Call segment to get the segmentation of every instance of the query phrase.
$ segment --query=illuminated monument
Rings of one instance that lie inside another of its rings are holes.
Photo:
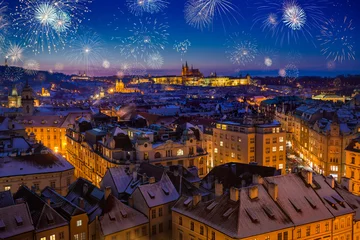
[[[190,69],[189,67],[187,61],[186,64],[182,66],[181,76],[167,76],[153,77],[151,78],[155,84],[176,85],[199,86],[223,87],[245,85],[249,85],[251,81],[251,76],[247,74],[245,78],[239,77],[217,77],[216,73],[211,75],[210,77],[206,77],[201,73],[199,69],[194,69],[192,65]]]

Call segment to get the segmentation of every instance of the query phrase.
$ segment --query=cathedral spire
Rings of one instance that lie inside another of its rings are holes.
[[[185,64],[186,68],[188,68],[188,64],[186,60],[186,66]]]

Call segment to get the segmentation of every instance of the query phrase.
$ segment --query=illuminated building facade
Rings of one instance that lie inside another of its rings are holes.
[[[136,88],[126,88],[126,87],[122,80],[116,80],[115,85],[115,92],[118,93],[129,93],[140,92],[140,90]]]
[[[14,85],[12,89],[11,93],[8,97],[8,107],[11,108],[17,108],[21,107],[21,96],[19,96],[15,85]]]
[[[219,77],[215,74],[211,75],[210,77],[206,77],[201,73],[199,69],[194,69],[192,66],[190,69],[186,61],[186,64],[182,66],[181,76],[166,76],[152,77],[151,79],[155,84],[176,85],[200,86],[223,87],[238,86],[245,85],[249,85],[251,82],[251,78],[249,74],[244,78],[223,77]]]
[[[213,162],[214,166],[220,165],[224,163],[232,162],[247,163],[256,163],[262,166],[268,166],[285,171],[286,155],[286,132],[282,129],[280,124],[276,122],[246,124],[234,122],[218,122],[213,130],[212,147]]]

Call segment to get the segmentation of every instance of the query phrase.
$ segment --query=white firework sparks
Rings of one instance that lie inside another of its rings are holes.
[[[109,69],[110,67],[110,62],[107,60],[103,60],[102,66],[104,67],[102,68]]]
[[[84,66],[84,70],[89,73],[90,69],[101,65],[103,60],[102,56],[103,50],[103,46],[102,42],[100,38],[96,33],[89,31],[84,33],[77,36],[70,42],[68,56],[69,60],[73,63],[80,64]]]
[[[317,40],[321,41],[321,45],[322,49],[321,50],[322,54],[326,56],[326,58],[332,61],[337,62],[335,61],[342,62],[346,60],[355,60],[355,48],[354,50],[355,41],[353,38],[353,32],[355,28],[352,23],[352,20],[349,20],[346,16],[340,21],[333,19],[331,19],[322,26],[320,37],[319,35]]]
[[[160,53],[155,53],[150,55],[149,55],[148,59],[146,61],[147,66],[152,69],[160,69],[162,66],[164,62],[163,58]]]
[[[128,77],[137,77],[144,76],[146,73],[146,67],[142,64],[138,62],[128,62],[126,63],[122,63],[118,72],[117,71],[117,75],[119,78]]]
[[[26,46],[32,48],[35,54],[46,51],[49,53],[56,52],[65,48],[67,35],[76,33],[76,32],[80,23],[82,22],[84,13],[89,11],[85,4],[92,2],[89,0],[35,0],[19,0],[19,4],[15,9],[12,15],[14,22],[13,26],[16,31],[15,37],[22,38]]]
[[[20,80],[23,75],[23,69],[18,67],[7,67],[4,73],[4,80],[14,82]]]
[[[121,45],[117,46],[120,50],[121,54],[127,58],[132,58],[146,60],[149,55],[159,52],[165,49],[165,45],[167,42],[169,34],[167,30],[169,28],[168,24],[149,17],[139,20],[139,23],[134,23],[132,28],[129,31],[131,35],[121,41]]]
[[[306,15],[304,10],[299,6],[295,3],[286,3],[284,6],[283,18],[282,19],[284,24],[293,30],[300,30],[305,25],[306,21]]]
[[[34,60],[29,60],[25,61],[25,62],[23,66],[25,73],[29,75],[36,75],[36,73],[40,70],[40,66],[38,62]]]
[[[186,54],[188,50],[191,45],[191,42],[187,39],[181,42],[175,42],[174,46],[173,44],[173,49],[177,51],[176,52],[180,53],[182,56]]]
[[[254,18],[254,26],[259,25],[262,30],[269,33],[265,36],[269,36],[281,45],[285,42],[292,43],[293,41],[297,42],[301,36],[306,40],[314,43],[312,33],[320,28],[321,26],[326,20],[324,12],[328,4],[332,1],[322,0],[259,0],[255,3],[257,6],[257,11]]]
[[[126,2],[128,8],[130,12],[137,16],[141,16],[145,13],[149,13],[152,14],[161,12],[165,9],[166,9],[169,3],[168,1],[162,0],[127,0]]]
[[[258,53],[258,46],[256,40],[251,37],[252,36],[243,32],[241,34],[237,33],[231,35],[227,41],[227,49],[226,53],[228,57],[233,64],[241,65],[245,65],[253,61],[256,57]]]
[[[188,0],[185,5],[185,19],[188,24],[193,27],[200,29],[209,28],[213,23],[216,16],[222,20],[225,18],[229,20],[229,21],[233,20],[238,24],[237,18],[240,14],[238,12],[238,8],[233,4],[231,0]]]
[[[20,45],[12,43],[10,43],[9,46],[8,51],[7,49],[6,57],[10,63],[15,64],[21,61],[22,61],[23,56],[23,52],[24,50]]]
[[[2,0],[0,0],[0,35],[3,35],[4,30],[8,27],[9,24],[7,15],[6,14],[6,13],[8,9],[6,3]]]
[[[269,68],[273,66],[278,60],[278,53],[275,49],[269,48],[264,48],[266,49],[261,49],[259,50],[255,60],[255,62],[258,66],[264,70],[269,70]]]
[[[290,83],[294,82],[299,76],[299,70],[296,65],[292,64],[288,64],[284,69],[280,70],[280,74],[284,79],[286,81]]]

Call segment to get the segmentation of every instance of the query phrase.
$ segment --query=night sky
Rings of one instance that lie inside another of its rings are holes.
[[[79,31],[69,33],[63,38],[65,48],[50,54],[46,51],[35,54],[31,46],[25,47],[22,60],[12,64],[20,67],[29,59],[37,61],[41,69],[73,73],[79,70],[86,70],[95,75],[113,75],[121,71],[124,65],[132,63],[134,67],[141,66],[143,72],[149,72],[155,75],[180,74],[182,64],[186,61],[202,71],[206,76],[215,70],[220,75],[234,75],[238,73],[262,76],[279,74],[279,70],[284,69],[288,66],[296,67],[299,75],[310,75],[333,76],[339,74],[351,74],[360,73],[360,62],[358,58],[360,33],[359,28],[360,18],[356,9],[360,9],[360,1],[350,0],[325,1],[321,0],[275,0],[271,1],[261,0],[226,0],[233,5],[224,12],[215,12],[214,17],[208,25],[201,30],[185,22],[184,12],[185,0],[167,0],[169,4],[164,10],[157,13],[144,13],[140,17],[130,12],[125,0],[94,0],[88,6],[91,12],[84,14],[85,20],[79,25]],[[137,33],[130,31],[136,22],[139,27],[139,21],[145,22],[150,19],[166,26],[166,40],[160,39],[156,45],[157,49],[143,49],[133,54],[123,42],[129,43],[128,38]],[[351,58],[347,52],[342,53],[342,46],[339,42],[329,43],[327,53],[339,51],[345,58],[341,61],[332,56],[327,59],[322,51],[321,28],[331,21],[335,24],[343,21],[346,16],[346,24],[335,25],[333,30],[346,37],[353,50]],[[289,27],[284,25],[282,11],[276,12],[270,2],[275,2],[281,5],[292,3],[304,10],[306,21],[300,30],[293,30]],[[97,41],[96,52],[87,59],[74,57],[75,42],[79,36],[90,32],[98,36]],[[7,41],[26,46],[26,40],[17,33],[11,25],[19,21],[16,16],[9,16],[9,27],[5,34]],[[255,48],[254,52],[245,52],[253,55],[243,61],[234,61],[229,56],[238,43]],[[276,31],[270,27],[263,29],[262,21],[272,13],[277,14],[277,20]],[[157,51],[163,57],[163,66],[154,66],[148,63],[148,56]],[[174,44],[186,40],[192,43],[186,53],[182,55],[173,48]],[[6,0],[9,4],[7,14],[15,12],[15,7],[19,5],[19,0]],[[263,60],[267,57],[271,58],[271,64],[265,65]],[[8,49],[3,49],[2,56],[8,54]],[[38,2],[53,2],[49,0],[38,0]]]

